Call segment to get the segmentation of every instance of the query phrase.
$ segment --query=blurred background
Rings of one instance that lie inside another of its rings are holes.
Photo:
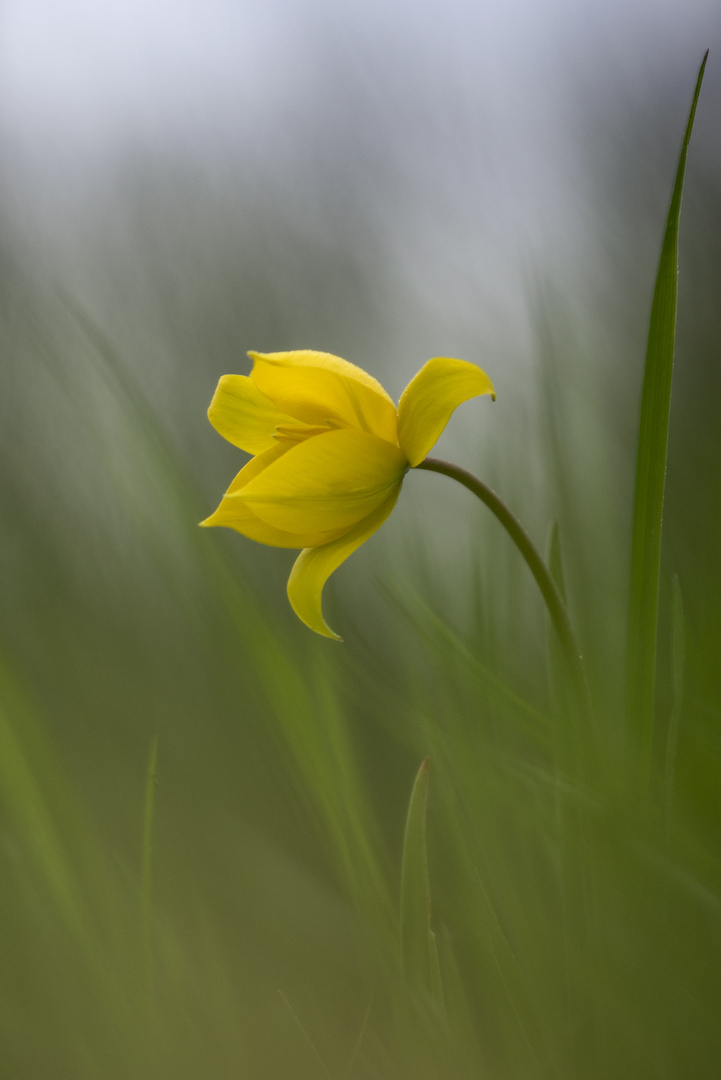
[[[389,3],[316,0],[5,1],[0,10],[0,757],[1,829],[0,1066],[7,1077],[469,1077],[717,1075],[721,874],[719,869],[721,386],[721,12],[712,0]],[[318,640],[292,616],[284,591],[294,553],[264,548],[225,530],[198,530],[243,462],[207,423],[206,410],[220,375],[250,370],[246,350],[316,349],[339,354],[375,375],[395,398],[429,356],[462,356],[488,371],[499,397],[462,406],[435,451],[475,471],[500,491],[542,547],[551,521],[558,521],[570,604],[587,658],[609,777],[621,745],[624,633],[636,426],[651,294],[676,162],[698,65],[711,50],[690,152],[681,224],[679,318],[665,519],[659,722],[675,758],[664,839],[612,858],[616,842],[634,831],[616,803],[592,849],[600,918],[593,964],[581,975],[559,959],[572,934],[559,915],[557,798],[544,614],[533,583],[494,520],[461,489],[431,473],[410,474],[392,519],[327,585],[326,613],[346,644]],[[404,819],[415,771],[430,753],[429,866],[458,1059],[435,1058],[400,1003],[394,949]],[[672,577],[680,579],[686,630],[682,719],[674,705]],[[158,738],[152,854],[146,837],[148,756]],[[498,948],[521,976],[523,1007],[509,990]],[[582,1023],[568,1006],[577,991]]]

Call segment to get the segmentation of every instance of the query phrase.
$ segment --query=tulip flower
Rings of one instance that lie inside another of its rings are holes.
[[[359,367],[326,353],[303,350],[265,354],[250,352],[254,364],[250,376],[226,375],[221,378],[207,414],[212,424],[224,438],[253,457],[235,477],[216,511],[201,525],[230,527],[251,539],[270,546],[302,549],[288,580],[288,599],[299,618],[318,634],[341,640],[326,624],[321,607],[322,590],[329,576],[384,523],[397,501],[406,471],[421,464],[440,436],[457,405],[476,396],[495,393],[489,377],[476,365],[457,359],[437,357],[428,361],[403,391],[398,407],[378,382]]]

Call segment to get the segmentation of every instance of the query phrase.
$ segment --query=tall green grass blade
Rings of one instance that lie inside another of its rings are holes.
[[[404,839],[401,882],[401,954],[404,977],[409,988],[442,1003],[442,984],[435,935],[431,928],[431,900],[426,839],[426,810],[429,780],[429,761],[427,757],[421,764],[411,794]]]
[[[564,660],[556,634],[550,634],[548,641],[548,656],[552,695],[557,707],[565,711],[568,704],[568,696],[565,692],[566,684]],[[549,569],[564,603],[567,601],[558,523],[555,519],[550,525],[547,547],[547,560]],[[558,738],[558,730],[555,737]]]
[[[676,761],[684,688],[685,660],[685,624],[682,595],[678,577],[674,574],[673,583],[672,608],[672,707],[666,744],[664,773],[665,777],[665,814],[668,826],[673,812]]]
[[[633,757],[633,780],[648,792],[652,758],[661,540],[661,534],[676,323],[678,258],[678,231],[687,153],[707,58],[706,54],[700,67],[680,154],[659,263],[651,312],[641,403],[634,500],[628,623],[626,717]]]

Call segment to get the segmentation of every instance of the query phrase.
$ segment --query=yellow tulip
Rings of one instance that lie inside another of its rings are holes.
[[[288,599],[299,618],[318,634],[341,640],[325,623],[321,605],[322,589],[330,574],[380,527],[395,506],[406,470],[420,464],[438,439],[456,406],[475,396],[495,393],[489,377],[474,364],[442,356],[429,360],[407,386],[397,407],[381,385],[363,370],[333,355],[304,350],[265,354],[250,352],[254,367],[250,376],[228,375],[221,377],[207,415],[222,437],[253,456],[235,478],[214,514],[200,524],[207,526],[227,526],[262,544],[302,549],[288,580]]]

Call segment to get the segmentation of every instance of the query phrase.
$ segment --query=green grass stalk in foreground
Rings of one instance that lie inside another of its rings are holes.
[[[662,522],[675,339],[678,282],[678,230],[687,154],[708,53],[700,67],[681,149],[659,262],[651,313],[641,403],[635,483],[627,639],[626,721],[632,753],[633,786],[640,785],[639,790],[648,790],[652,767]]]

